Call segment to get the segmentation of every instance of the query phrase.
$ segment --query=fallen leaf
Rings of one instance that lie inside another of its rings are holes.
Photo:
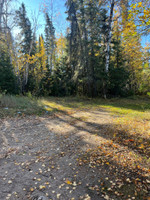
[[[41,186],[40,184],[39,189],[45,189],[46,187],[42,185]]]
[[[8,184],[12,184],[12,181],[10,180],[9,179]]]
[[[30,191],[33,192],[34,190],[34,188],[30,188]]]
[[[66,183],[70,185],[72,184],[71,181],[67,180],[66,179]]]

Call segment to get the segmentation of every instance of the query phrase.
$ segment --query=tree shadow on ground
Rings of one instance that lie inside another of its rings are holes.
[[[108,100],[100,99],[80,98],[73,98],[69,97],[67,98],[47,98],[51,101],[54,101],[59,104],[65,106],[72,108],[90,108],[98,106],[109,106],[119,108],[123,108],[131,110],[139,111],[144,112],[147,110],[148,112],[150,109],[150,99],[148,98],[128,99],[130,98],[122,99],[124,98],[106,99]]]
[[[89,133],[94,135],[96,134],[103,137],[103,138],[112,140],[115,143],[119,143],[117,144],[125,146],[129,149],[133,150],[137,152],[143,156],[146,156],[148,159],[150,156],[150,148],[149,150],[150,142],[150,138],[145,138],[140,134],[139,133],[133,134],[124,127],[122,127],[118,124],[114,124],[116,123],[114,121],[109,124],[103,124],[99,123],[91,122],[86,121],[86,117],[75,117],[70,114],[66,111],[64,110],[54,109],[56,111],[63,114],[64,115],[69,117],[70,118],[69,123],[73,126],[80,131],[85,131]],[[100,112],[102,111],[104,115],[109,115],[109,114],[106,110],[102,109],[99,109],[98,112]],[[62,116],[60,119],[61,121],[67,122]],[[79,126],[78,122],[82,122],[81,126],[80,124]],[[53,109],[52,107],[50,108]]]
[[[77,138],[78,144],[75,148],[77,148],[77,150],[73,149],[75,150],[68,156],[72,157],[73,155],[78,153],[78,146],[83,148],[87,146],[92,147],[90,151],[83,151],[81,154],[77,155],[79,161],[77,161],[78,168],[80,172],[79,174],[78,181],[79,181],[81,177],[87,190],[87,193],[91,196],[93,200],[99,199],[99,194],[108,195],[112,198],[124,200],[123,199],[128,199],[129,195],[134,198],[136,195],[136,199],[144,199],[145,196],[147,196],[147,193],[143,192],[148,190],[148,186],[146,182],[145,172],[141,169],[137,167],[133,168],[129,165],[124,165],[120,162],[111,158],[116,155],[112,155],[113,148],[113,144],[110,149],[110,143],[101,145],[101,148],[97,148],[97,144],[92,144],[92,146],[90,142],[84,142],[83,137],[78,134],[81,131],[85,131],[91,134],[93,134],[89,128],[92,126],[92,129],[99,126],[95,123],[88,123],[86,128],[82,128],[85,126],[78,126],[77,123],[73,124],[71,122],[71,126],[75,128],[76,132],[68,132],[67,135],[70,134]],[[57,116],[58,120],[61,122],[70,124],[67,119]],[[72,147],[72,142],[68,147],[69,151]],[[105,124],[107,126],[99,128],[104,128],[110,126],[110,124]],[[105,139],[109,141],[109,137],[105,136]],[[102,146],[106,146],[103,149]],[[128,148],[130,152],[130,147],[128,147]],[[103,137],[104,135],[99,134]],[[123,144],[119,144],[120,146]],[[136,149],[131,149],[134,150]]]
[[[10,129],[5,132],[7,138],[9,134],[11,145],[12,139],[12,129],[14,134],[18,135],[20,143],[16,142],[14,144],[14,148],[11,153],[6,154],[4,158],[0,160],[1,165],[0,170],[3,170],[1,174],[2,178],[8,168],[9,179],[13,178],[13,191],[18,191],[17,195],[23,200],[28,199],[36,199],[39,195],[44,196],[48,191],[50,199],[57,199],[56,195],[61,194],[60,199],[72,199],[72,198],[85,200],[89,196],[93,200],[99,200],[108,199],[108,197],[119,200],[123,200],[134,197],[138,200],[144,199],[147,195],[148,187],[145,174],[141,168],[133,168],[129,165],[124,166],[119,160],[113,160],[113,151],[117,154],[119,150],[115,146],[111,145],[109,136],[101,132],[99,135],[106,140],[99,148],[98,144],[93,142],[91,137],[98,137],[93,134],[95,128],[101,129],[100,130],[110,126],[112,124],[106,123],[104,127],[101,124],[86,122],[71,116],[68,112],[60,112],[50,116],[42,116],[39,121],[36,116],[32,121],[32,118],[20,118],[13,124],[14,119],[10,119]],[[4,184],[3,179],[0,181],[1,189],[5,191],[3,195],[7,194],[6,190],[10,193],[11,191],[10,187],[6,188],[6,183]],[[15,151],[16,145],[20,145],[20,151]],[[47,184],[50,182],[51,186],[50,189]],[[86,135],[81,133],[83,132],[90,133]],[[36,181],[37,183],[36,187],[34,187]],[[88,141],[84,139],[89,138]]]
[[[11,154],[14,162],[19,163],[19,155],[23,155],[26,150],[31,154],[30,161],[24,161],[24,165],[19,165],[24,172],[16,176],[22,176],[25,180],[21,179],[17,184],[24,184],[26,189],[24,192],[25,198],[23,197],[20,199],[27,199],[28,195],[35,196],[37,191],[44,195],[47,191],[44,187],[42,190],[37,188],[32,192],[30,188],[32,188],[35,181],[31,175],[32,171],[41,169],[41,165],[44,164],[46,169],[50,169],[50,171],[46,170],[42,170],[42,173],[35,174],[44,181],[40,183],[42,186],[49,180],[53,186],[47,190],[51,193],[50,198],[55,200],[56,196],[52,192],[62,193],[62,199],[70,199],[76,197],[78,200],[82,195],[81,199],[86,199],[85,194],[88,194],[91,198],[91,200],[100,200],[108,197],[119,200],[125,200],[134,197],[138,200],[145,199],[150,195],[146,192],[149,191],[147,179],[148,179],[148,172],[143,157],[148,155],[148,140],[139,135],[133,135],[126,130],[120,129],[119,125],[114,122],[107,122],[103,124],[91,121],[81,116],[73,116],[73,112],[78,112],[79,107],[75,110],[60,109],[59,106],[66,105],[58,102],[54,107],[47,105],[47,106],[51,111],[47,113],[47,108],[43,108],[45,115],[41,117],[44,127],[40,130],[37,122],[34,127],[31,120],[31,123],[29,118],[21,129],[17,130],[17,133],[21,132],[23,151],[17,153],[18,158],[16,158],[13,149]],[[0,160],[2,166],[12,161],[9,154]],[[30,131],[29,144],[24,144],[22,140],[28,136]],[[107,111],[100,108],[96,112],[101,112],[107,116]],[[135,154],[138,158],[132,162],[133,156],[129,153]],[[139,145],[143,144],[144,142],[145,148],[143,149],[139,148]],[[61,190],[60,185],[65,183],[66,187]],[[89,109],[84,108],[84,111],[90,112]],[[17,173],[15,165],[14,172],[11,173]],[[53,129],[51,129],[51,124],[53,121]],[[73,194],[68,192],[76,190]],[[76,182],[78,186],[74,186],[74,182]],[[3,182],[0,182],[2,186],[4,187]],[[13,133],[10,129],[10,135]],[[34,134],[35,128],[36,129],[35,136]],[[66,178],[68,178],[68,184]]]

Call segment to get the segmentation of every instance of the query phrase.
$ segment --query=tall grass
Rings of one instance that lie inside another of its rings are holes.
[[[34,102],[30,99],[28,97],[20,96],[2,95],[4,96],[1,95],[0,98],[0,107],[13,108],[25,108],[30,107],[32,106]]]
[[[18,115],[28,115],[37,114],[35,115],[42,114],[44,112],[43,107],[38,104],[38,100],[34,98],[24,97],[26,96],[20,96],[4,95],[0,95],[0,117],[4,117],[11,116],[13,117]]]

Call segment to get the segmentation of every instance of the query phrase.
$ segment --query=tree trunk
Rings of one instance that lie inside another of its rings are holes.
[[[109,23],[108,30],[109,28],[108,33],[107,43],[106,52],[106,62],[105,67],[106,73],[108,73],[110,60],[110,50],[111,36],[112,23],[113,15],[114,8],[115,0],[112,0],[111,3],[110,15],[109,19]]]
[[[2,20],[3,12],[4,0],[0,0],[0,31],[2,27]]]
[[[83,61],[83,70],[82,74],[83,78],[84,78],[89,75],[89,65],[88,50],[88,44],[87,46],[88,40],[88,36],[86,26],[86,20],[85,22],[86,18],[85,14],[84,1],[82,0],[80,1],[81,5],[81,12],[82,22],[83,24],[82,23],[83,38],[84,36],[83,41],[83,53],[80,53],[83,55],[80,55],[84,58]],[[83,93],[84,95],[88,92],[84,90],[83,89]],[[83,80],[83,88],[85,88],[85,83]]]
[[[111,33],[112,25],[113,15],[115,0],[111,0],[110,16],[109,17],[108,33],[107,39],[106,52],[106,57],[105,55],[106,59],[105,68],[106,76],[106,78],[109,70],[110,58],[110,51],[111,37]],[[103,95],[106,100],[107,97],[107,81],[108,80],[104,79],[103,86]]]

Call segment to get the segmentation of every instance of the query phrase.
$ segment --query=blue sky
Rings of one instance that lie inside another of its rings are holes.
[[[147,45],[146,44],[146,43],[150,43],[150,35],[146,36],[143,36],[141,40],[142,47],[143,46]]]
[[[43,33],[44,33],[44,29],[45,23],[44,14],[42,10],[43,10],[45,4],[46,9],[47,8],[49,8],[49,14],[51,14],[51,2],[53,2],[53,22],[56,32],[56,36],[62,32],[64,34],[66,33],[66,29],[68,25],[68,23],[66,20],[67,15],[65,13],[66,9],[65,4],[65,0],[22,0],[24,1],[19,0],[20,4],[23,2],[25,4],[27,12],[27,14],[31,21],[32,23],[32,18],[39,16],[38,17],[38,23],[39,25],[38,30],[38,34]]]
[[[19,2],[18,7],[22,2],[25,4],[27,12],[27,14],[31,21],[32,23],[32,18],[38,15],[38,23],[39,25],[37,33],[40,34],[40,33],[44,33],[44,29],[45,23],[44,15],[42,11],[39,12],[40,8],[44,8],[44,4],[45,5],[49,8],[49,13],[51,13],[51,2],[53,2],[53,23],[55,27],[56,32],[56,36],[57,38],[57,34],[63,33],[65,35],[67,27],[68,27],[68,23],[66,20],[67,15],[65,13],[66,9],[65,4],[66,0],[19,0],[20,4]],[[145,47],[145,43],[150,42],[150,36],[143,36],[141,42],[143,47],[144,45]],[[16,31],[17,33],[17,30]]]

